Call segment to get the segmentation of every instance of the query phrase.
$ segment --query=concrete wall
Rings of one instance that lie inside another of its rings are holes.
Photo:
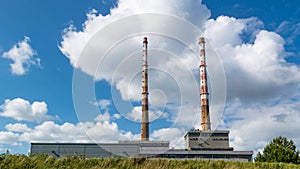
[[[204,131],[201,130],[191,130],[187,132],[184,138],[185,138],[186,144],[186,149],[190,150],[195,149],[231,149],[233,148],[229,147],[229,131],[227,130]]]

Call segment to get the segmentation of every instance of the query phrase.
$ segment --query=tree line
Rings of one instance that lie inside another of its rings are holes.
[[[293,141],[294,140],[289,140],[285,137],[280,137],[282,136],[275,138],[263,149],[262,153],[260,152],[259,151],[255,159],[255,162],[282,162],[287,163],[300,164],[300,162],[299,151],[297,151],[296,146]]]

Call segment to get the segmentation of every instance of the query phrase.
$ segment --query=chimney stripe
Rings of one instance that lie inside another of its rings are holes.
[[[148,45],[147,37],[144,37],[143,42],[143,61],[142,70],[143,68],[142,75],[142,116],[141,135],[141,139],[142,141],[146,141],[149,140],[149,122],[148,103],[148,73],[147,54],[147,43]]]
[[[202,120],[201,127],[202,125],[202,130],[211,130],[211,125],[210,121],[209,108],[208,92],[207,83],[206,67],[205,49],[205,40],[202,36],[199,41],[200,51],[199,53],[200,57],[200,67],[199,65],[200,71],[200,90],[201,106],[201,110]]]

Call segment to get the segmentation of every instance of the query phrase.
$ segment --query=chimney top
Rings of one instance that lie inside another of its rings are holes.
[[[146,44],[148,43],[147,38],[148,37],[144,37],[143,43],[147,43]]]
[[[199,42],[199,44],[204,43],[205,43],[205,38],[204,37],[200,37]]]

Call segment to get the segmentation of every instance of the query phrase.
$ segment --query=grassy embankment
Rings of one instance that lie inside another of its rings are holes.
[[[182,169],[199,168],[208,169],[206,168],[221,169],[274,169],[298,168],[300,169],[300,165],[289,164],[279,163],[251,163],[239,162],[219,161],[215,161],[187,160],[158,159],[132,158],[104,158],[106,159],[98,158],[84,158],[79,156],[75,157],[55,158],[51,156],[43,155],[32,156],[18,155],[7,155],[0,157],[0,169],[28,168],[44,169],[45,168],[49,169],[54,168],[80,168],[84,169],[89,168],[95,169],[108,168],[118,168],[129,169],[140,168],[149,169],[153,168],[158,169],[162,168],[165,169],[171,169],[178,168]]]

